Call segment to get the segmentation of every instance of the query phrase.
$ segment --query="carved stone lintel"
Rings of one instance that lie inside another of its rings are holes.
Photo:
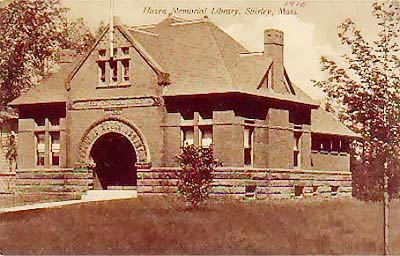
[[[118,108],[137,107],[141,107],[162,106],[164,103],[162,97],[150,96],[144,96],[142,97],[132,97],[122,98],[100,99],[77,100],[69,104],[69,109],[74,110],[97,109],[107,109]]]

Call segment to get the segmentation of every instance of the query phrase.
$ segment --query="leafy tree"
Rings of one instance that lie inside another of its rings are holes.
[[[83,18],[79,18],[76,20],[71,21],[65,18],[62,23],[63,27],[61,39],[61,49],[69,49],[74,50],[77,54],[85,54],[95,41],[95,38],[90,31]]]
[[[55,61],[58,54],[61,49],[70,48],[75,50],[79,53],[83,52],[94,39],[81,18],[76,21],[70,22],[65,17],[68,8],[61,7],[60,0],[13,0],[0,8],[0,92],[1,109],[5,109],[6,104],[20,95],[21,92],[28,89],[33,85],[39,82],[56,68]]]
[[[379,200],[383,199],[384,183],[384,174],[389,177],[388,191],[391,197],[398,192],[399,184],[400,122],[400,61],[399,56],[400,16],[399,1],[391,1],[387,2],[373,2],[373,14],[376,18],[380,29],[376,40],[370,42],[363,37],[361,32],[351,19],[347,19],[338,27],[339,31],[338,35],[343,45],[349,47],[350,53],[344,55],[345,68],[326,57],[320,57],[323,68],[329,75],[327,80],[315,82],[317,86],[321,87],[327,96],[328,105],[336,107],[340,119],[352,129],[362,135],[363,140],[358,142],[355,153],[360,160],[357,164],[356,176],[360,178],[355,188],[357,195],[366,200]]]
[[[182,148],[182,153],[177,158],[180,165],[181,169],[177,170],[176,174],[178,178],[178,193],[183,196],[184,200],[190,204],[192,208],[197,208],[200,203],[208,199],[213,178],[213,172],[216,167],[222,166],[221,162],[214,158],[212,146],[208,148],[196,147],[192,145],[188,145]]]
[[[324,71],[328,72],[329,76],[328,80],[316,82],[317,86],[321,87],[328,97],[331,106],[339,106],[340,119],[357,132],[361,134],[363,138],[354,148],[359,160],[354,166],[353,174],[354,190],[356,196],[366,200],[376,200],[383,201],[384,219],[384,255],[389,254],[389,200],[398,194],[399,190],[400,150],[400,60],[399,56],[400,48],[399,44],[400,28],[400,4],[398,0],[374,2],[372,14],[376,18],[379,29],[376,40],[371,42],[365,39],[352,20],[348,19],[338,26],[339,31],[338,35],[343,45],[348,46],[351,52],[343,56],[346,67],[340,67],[336,62],[325,57],[320,58]]]

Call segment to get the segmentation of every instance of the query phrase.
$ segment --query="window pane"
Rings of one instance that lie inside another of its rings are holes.
[[[43,133],[40,133],[36,134],[36,152],[37,160],[36,164],[39,166],[44,166],[45,152],[45,134]]]
[[[204,147],[208,147],[212,144],[213,140],[213,135],[212,126],[204,126],[200,128],[201,132],[200,133],[200,146]]]
[[[105,76],[105,62],[101,61],[103,62],[100,62],[98,63],[99,67],[99,82],[104,83],[106,79]]]
[[[124,60],[122,61],[123,67],[123,75],[124,81],[128,81],[129,79],[129,60]]]
[[[110,61],[110,67],[112,79],[113,81],[117,81],[118,80],[118,76],[117,61]]]
[[[35,122],[37,126],[45,126],[45,118],[43,117],[37,117],[39,118],[35,118]]]
[[[60,144],[60,133],[58,132],[53,132],[50,134],[51,144],[50,154],[51,160],[51,165],[56,166],[60,165],[59,164],[59,160]]]
[[[60,124],[60,118],[58,117],[52,117],[48,120],[50,120],[50,125],[53,126],[59,126]]]
[[[191,145],[195,144],[194,143],[194,128],[192,127],[185,127],[183,128],[182,129],[182,136],[181,143],[182,141],[182,146]]]
[[[245,148],[244,151],[244,164],[246,165],[250,165],[252,164],[251,149],[252,148]]]

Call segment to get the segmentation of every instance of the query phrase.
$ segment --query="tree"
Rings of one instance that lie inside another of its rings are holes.
[[[64,17],[62,25],[63,26],[61,38],[61,49],[69,49],[73,50],[78,54],[83,54],[87,52],[90,47],[94,44],[95,38],[89,29],[85,22],[83,18],[79,18],[71,21]]]
[[[327,80],[315,82],[317,86],[321,87],[326,94],[331,106],[339,107],[340,119],[352,129],[362,135],[363,140],[358,142],[355,151],[359,160],[357,164],[356,176],[360,178],[357,182],[356,191],[361,198],[368,200],[384,201],[384,212],[386,224],[388,217],[388,201],[398,193],[399,186],[400,152],[400,62],[399,55],[400,49],[399,45],[400,27],[400,8],[398,0],[378,2],[372,4],[373,9],[372,14],[376,18],[379,29],[377,40],[369,41],[364,38],[359,30],[351,19],[347,19],[338,27],[339,31],[338,35],[343,45],[349,47],[350,53],[343,55],[345,67],[341,67],[336,62],[325,57],[321,57],[322,70],[327,72],[329,76]],[[385,253],[388,253],[388,236],[385,236]],[[385,225],[385,234],[388,235],[388,227]]]
[[[87,28],[82,19],[70,22],[65,17],[68,8],[61,7],[60,0],[13,0],[0,8],[0,92],[1,108],[5,110],[7,103],[19,96],[21,92],[40,82],[43,78],[47,76],[57,68],[55,61],[60,50],[68,48],[73,49],[80,53],[85,51],[94,39],[90,32]]]
[[[178,178],[178,193],[183,196],[184,200],[190,204],[192,208],[197,208],[200,203],[208,199],[213,178],[213,172],[216,167],[222,166],[221,162],[214,158],[212,146],[208,148],[196,147],[192,145],[187,145],[182,148],[182,153],[177,158],[180,165],[181,169],[177,170],[176,174]]]

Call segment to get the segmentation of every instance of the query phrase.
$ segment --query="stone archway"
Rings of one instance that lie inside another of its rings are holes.
[[[105,134],[110,133],[115,133],[120,134],[126,137],[132,145],[136,154],[136,167],[141,168],[151,168],[151,162],[149,149],[145,140],[143,136],[136,126],[135,126],[127,120],[119,117],[109,117],[96,122],[89,127],[84,134],[81,140],[78,148],[79,154],[79,163],[81,164],[88,165],[93,164],[91,158],[90,153],[92,148],[94,144],[99,138]]]

